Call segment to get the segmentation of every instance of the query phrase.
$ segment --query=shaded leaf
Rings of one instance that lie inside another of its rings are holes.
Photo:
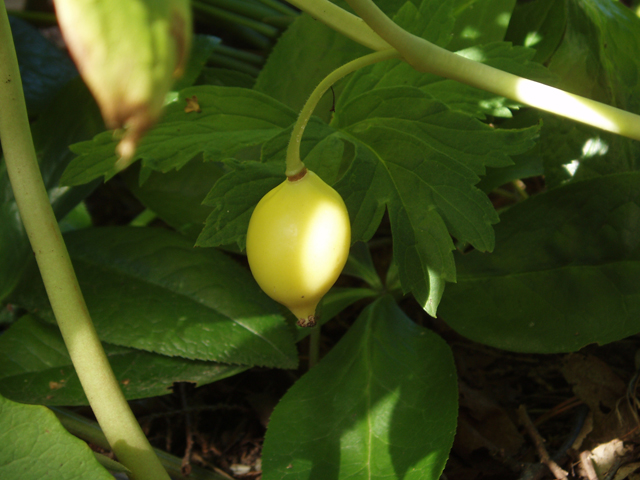
[[[132,193],[137,197],[144,206],[152,211],[166,223],[188,238],[195,240],[201,232],[207,217],[212,210],[209,206],[201,205],[207,194],[215,183],[224,173],[222,166],[217,162],[204,162],[198,155],[179,170],[162,173],[145,169],[148,173],[148,177],[144,180],[144,172],[140,171],[139,163],[124,171],[122,175]]]
[[[115,227],[90,229],[68,233],[65,238],[79,281],[100,338],[107,342],[171,356],[231,363],[291,368],[297,364],[297,354],[290,331],[274,302],[261,292],[249,272],[222,253],[212,249],[194,249],[190,241],[175,233],[160,229],[137,227]],[[27,275],[12,302],[37,311],[44,319],[52,319],[52,313],[35,267]]]
[[[32,134],[40,168],[56,217],[60,219],[66,215],[96,187],[96,183],[74,188],[60,188],[58,184],[62,172],[73,156],[68,147],[69,143],[87,139],[104,129],[100,113],[89,92],[78,77],[65,85],[43,111],[32,127]],[[31,248],[22,224],[4,162],[0,162],[0,273],[0,300],[4,299],[15,286],[32,256]]]
[[[496,250],[491,256],[476,252],[457,256],[458,282],[447,289],[439,314],[458,332],[476,341],[508,350],[545,353],[575,351],[591,343],[607,343],[639,332],[640,293],[635,280],[640,271],[640,173],[627,173],[607,176],[566,185],[533,197],[512,207],[504,213],[496,229]]]
[[[0,338],[0,393],[6,397],[18,402],[52,405],[89,405],[57,327],[27,314],[16,322]],[[237,374],[249,367],[185,359],[104,344],[109,361],[127,400],[170,394],[173,382],[191,382],[199,386]]]
[[[476,186],[481,190],[488,193],[496,188],[515,180],[538,176],[545,174],[545,185],[548,185],[549,172],[544,170],[541,142],[537,141],[534,147],[523,153],[516,155],[510,155],[514,165],[499,168],[488,167],[487,172]],[[501,124],[501,129],[520,129],[536,126],[540,127],[541,137],[544,133],[545,129],[548,125],[540,119],[540,112],[533,110],[526,110]]]
[[[78,76],[78,72],[66,53],[61,50],[43,36],[39,30],[23,20],[10,16],[9,20],[19,64],[27,108],[31,116],[42,112],[62,87],[73,78]]]
[[[505,39],[519,45],[535,49],[536,53],[533,60],[544,64],[555,52],[563,38],[567,19],[567,2],[554,0],[536,0],[534,1],[516,3],[506,34]]]

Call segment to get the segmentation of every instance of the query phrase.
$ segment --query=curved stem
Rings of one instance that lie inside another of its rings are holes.
[[[121,462],[133,473],[132,478],[139,480],[169,479],[132,413],[116,380],[90,318],[41,176],[31,136],[20,75],[12,37],[5,7],[3,3],[0,7],[0,136],[6,167],[23,224],[28,236],[59,327],[77,373],[90,404],[112,447]]]
[[[640,140],[640,116],[549,86],[513,75],[468,59],[439,47],[421,38],[408,33],[391,20],[370,0],[346,0],[361,18],[356,17],[325,0],[288,0],[294,5],[312,15],[319,20],[363,45],[379,50],[392,47],[400,52],[404,60],[420,71],[431,73],[479,88],[533,107],[633,139]],[[362,19],[368,27],[363,26]]]
[[[302,171],[305,167],[300,157],[300,146],[304,130],[317,104],[327,90],[340,79],[349,74],[359,69],[378,62],[401,57],[395,49],[390,49],[373,53],[354,60],[338,68],[325,77],[313,91],[303,107],[293,129],[290,141],[288,145],[286,159],[286,172],[287,177],[293,177]]]

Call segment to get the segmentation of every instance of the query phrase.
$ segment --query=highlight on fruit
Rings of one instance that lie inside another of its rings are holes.
[[[316,323],[316,309],[320,301],[337,280],[348,258],[351,236],[348,212],[341,196],[314,173],[305,168],[300,174],[289,178],[266,194],[255,208],[248,227],[246,251],[252,274],[264,292],[272,298],[287,307],[296,316],[298,325],[304,327],[313,327]]]

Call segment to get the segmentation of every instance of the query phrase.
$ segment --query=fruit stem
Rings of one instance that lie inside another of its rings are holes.
[[[130,409],[114,375],[91,320],[41,176],[32,139],[13,39],[4,2],[0,6],[0,137],[7,171],[21,218],[32,247],[50,302],[73,364],[94,413],[120,462],[132,472],[131,478],[137,480],[169,480],[169,476],[161,465]]]
[[[287,177],[293,177],[301,172],[305,167],[300,156],[300,147],[303,134],[310,118],[318,103],[326,91],[339,80],[345,76],[355,71],[372,64],[386,60],[400,58],[400,54],[395,49],[389,49],[378,52],[375,52],[356,59],[343,65],[332,72],[323,79],[313,91],[303,107],[294,126],[289,144],[288,144],[286,160],[286,172]]]

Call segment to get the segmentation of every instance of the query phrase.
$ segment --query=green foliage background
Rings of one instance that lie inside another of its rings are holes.
[[[320,103],[302,141],[302,160],[344,197],[352,221],[354,246],[345,273],[362,281],[360,286],[332,290],[321,305],[324,323],[358,300],[371,299],[342,341],[286,394],[274,412],[264,444],[264,478],[370,478],[437,479],[443,470],[456,428],[457,390],[454,363],[448,346],[433,333],[413,323],[393,300],[410,294],[429,315],[440,315],[454,329],[477,342],[520,352],[570,352],[589,344],[610,342],[639,332],[640,177],[638,171],[639,143],[527,109],[514,102],[440,77],[418,73],[400,61],[389,61],[360,70],[335,86],[335,113],[331,94]],[[245,74],[206,67],[219,41],[204,36],[196,40],[187,75],[174,94],[161,123],[144,138],[137,153],[139,163],[122,175],[134,196],[174,230],[127,226],[73,228],[65,237],[96,327],[129,400],[164,394],[175,380],[206,384],[255,366],[294,368],[298,365],[297,341],[307,335],[282,308],[260,292],[247,269],[225,252],[242,252],[250,214],[258,200],[284,178],[285,149],[298,110],[323,76],[367,50],[303,13],[281,36],[254,82]],[[395,1],[376,2],[402,27],[441,46],[478,61],[640,114],[639,18],[619,3],[606,0]],[[0,394],[14,401],[47,405],[84,405],[86,400],[57,330],[19,219],[5,172],[0,163],[0,300],[25,316],[3,314],[12,325],[0,337]],[[42,91],[27,91],[35,141],[45,180],[59,218],[66,217],[99,182],[115,175],[114,132],[105,132],[96,107],[80,80],[46,83],[73,73],[69,62],[57,57],[43,72],[37,60],[54,54],[49,45],[20,39],[38,37],[38,33],[15,23],[23,68],[42,78]],[[516,179],[544,175],[547,190],[498,213],[486,194]],[[393,263],[382,280],[365,244],[375,237],[392,241]],[[19,421],[26,411],[3,398],[2,421]],[[9,471],[9,452],[0,448],[0,477]],[[196,96],[202,112],[185,112],[185,99]],[[16,433],[4,445],[27,436]],[[391,235],[378,230],[383,221]]]

